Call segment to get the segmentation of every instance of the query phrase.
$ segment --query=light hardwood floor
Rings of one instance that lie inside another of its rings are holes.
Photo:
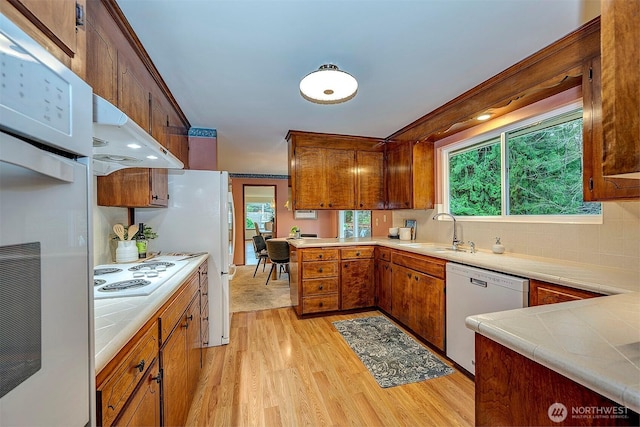
[[[411,384],[384,389],[379,386],[333,325],[333,321],[382,314],[378,311],[347,315],[340,315],[299,320],[291,308],[287,308],[241,313],[234,313],[231,324],[230,345],[205,349],[204,354],[204,371],[187,422],[191,426],[441,426],[468,426],[474,424],[474,386],[472,381],[458,371],[451,375]]]

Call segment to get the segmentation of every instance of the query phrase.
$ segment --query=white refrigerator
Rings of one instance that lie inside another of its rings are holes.
[[[166,209],[136,209],[136,221],[150,225],[159,236],[149,242],[149,251],[154,252],[187,252],[191,253],[208,252],[209,310],[209,333],[208,346],[217,346],[229,343],[230,309],[229,281],[235,272],[233,261],[234,224],[233,203],[229,189],[228,172],[191,170],[169,170],[168,177],[169,203]]]

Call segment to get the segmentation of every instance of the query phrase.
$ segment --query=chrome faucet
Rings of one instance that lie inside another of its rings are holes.
[[[456,220],[454,216],[448,213],[439,213],[435,215],[434,215],[432,219],[434,220],[441,216],[446,216],[450,217],[453,221],[453,229],[452,246],[453,250],[458,250],[458,245],[462,243],[457,237],[456,226]]]

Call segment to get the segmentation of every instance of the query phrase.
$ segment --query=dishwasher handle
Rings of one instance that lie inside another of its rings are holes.
[[[488,284],[486,281],[484,281],[477,279],[471,277],[470,280],[471,283],[477,286],[483,287],[486,288]]]

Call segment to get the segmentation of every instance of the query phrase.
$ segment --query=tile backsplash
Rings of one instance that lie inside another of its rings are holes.
[[[465,241],[474,241],[478,249],[490,250],[497,236],[501,238],[507,252],[604,266],[640,272],[640,201],[603,203],[603,224],[552,224],[530,223],[473,222],[457,221],[458,239]],[[405,219],[417,219],[418,239],[450,244],[452,235],[452,221],[432,221],[435,210],[395,210],[393,214],[393,226],[403,226]]]

